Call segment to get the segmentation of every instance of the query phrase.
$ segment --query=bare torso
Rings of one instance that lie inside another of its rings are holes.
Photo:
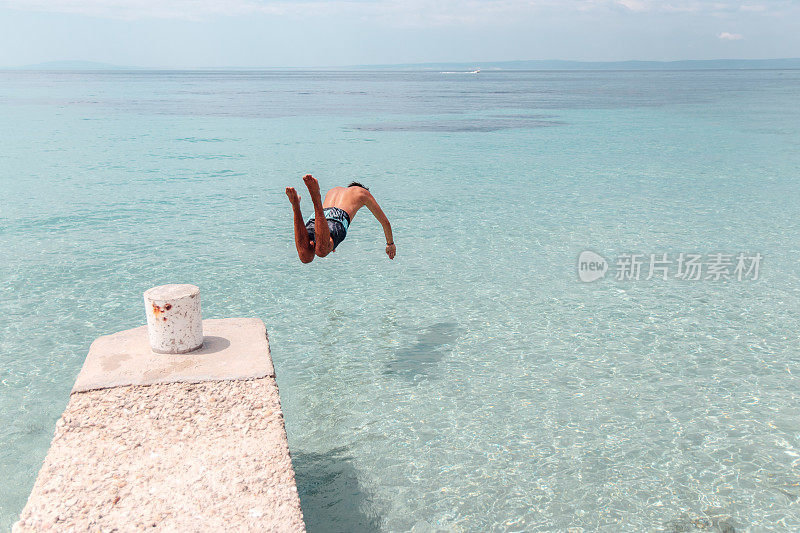
[[[358,210],[365,205],[365,201],[368,193],[365,189],[355,186],[353,187],[335,187],[329,190],[324,199],[323,207],[337,207],[347,212],[350,218],[351,223],[355,215]]]

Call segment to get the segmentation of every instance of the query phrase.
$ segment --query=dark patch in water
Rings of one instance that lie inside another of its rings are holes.
[[[564,125],[564,122],[552,120],[543,120],[543,117],[532,115],[502,115],[484,118],[464,119],[440,121],[424,121],[394,122],[358,125],[353,128],[363,131],[390,131],[443,132],[489,132],[512,129],[540,128]]]
[[[463,334],[463,330],[455,323],[449,322],[444,322],[431,325],[424,329],[418,336],[416,341],[409,345],[396,350],[394,357],[388,362],[384,375],[398,375],[409,378],[419,375],[427,375],[441,361],[444,356],[452,351],[452,344]]]
[[[212,138],[190,137],[178,138],[177,141],[181,141],[193,143],[208,143],[225,142],[226,139],[219,138]],[[237,140],[236,138],[231,140]]]
[[[716,531],[722,533],[736,533],[736,529],[732,522],[727,518],[718,515],[716,511],[706,512],[707,516],[702,516],[692,517],[685,513],[679,517],[669,521],[665,524],[664,531],[671,533],[688,533],[696,531]]]
[[[161,155],[157,156],[165,159],[188,160],[194,159],[201,160],[233,159],[241,159],[245,157],[240,154],[172,154],[170,155]]]
[[[530,120],[534,119],[541,120],[557,119],[558,115],[546,114],[515,113],[508,113],[506,114],[493,114],[488,116],[492,118],[505,119],[517,119]],[[564,124],[561,122],[555,121],[550,121],[560,124]]]
[[[292,453],[292,461],[303,514],[307,529],[311,533],[318,531],[377,532],[381,531],[381,518],[377,512],[373,510],[369,496],[359,484],[358,472],[352,464],[352,458],[345,447],[339,447],[324,453],[298,452]]]

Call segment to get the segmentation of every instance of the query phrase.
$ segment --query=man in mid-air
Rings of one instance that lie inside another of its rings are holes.
[[[396,251],[390,223],[377,202],[366,187],[354,181],[347,187],[334,187],[327,193],[323,202],[321,198],[319,184],[316,178],[306,174],[303,179],[309,191],[314,208],[314,215],[308,222],[304,222],[300,208],[300,196],[293,187],[286,187],[286,193],[294,211],[294,229],[297,252],[302,263],[310,263],[315,256],[324,257],[334,250],[344,239],[352,219],[361,207],[366,206],[382,225],[386,239],[386,253],[390,259],[394,259]]]

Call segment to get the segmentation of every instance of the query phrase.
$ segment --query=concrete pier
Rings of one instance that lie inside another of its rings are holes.
[[[182,354],[153,353],[146,326],[99,338],[93,343],[61,419],[57,422],[54,439],[14,532],[65,531],[237,531],[305,531],[265,327],[259,319],[202,320],[203,344],[199,350]]]

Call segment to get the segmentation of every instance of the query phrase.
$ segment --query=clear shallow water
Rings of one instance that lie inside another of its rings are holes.
[[[464,76],[433,73],[0,73],[0,435],[0,527],[7,528],[23,506],[90,342],[100,335],[142,324],[141,292],[158,283],[191,282],[201,286],[205,317],[258,316],[267,323],[305,517],[311,531],[548,530],[673,531],[702,528],[787,531],[800,529],[800,409],[798,405],[800,306],[800,185],[800,71],[716,71],[712,72],[514,72]],[[370,186],[392,221],[399,252],[393,263],[384,257],[380,226],[365,212],[356,217],[346,240],[331,258],[304,266],[296,259],[285,185],[299,186],[306,171],[320,177],[323,188],[358,178]],[[576,256],[587,248],[603,254],[758,251],[765,257],[758,282],[602,281],[584,285],[577,280]]]

